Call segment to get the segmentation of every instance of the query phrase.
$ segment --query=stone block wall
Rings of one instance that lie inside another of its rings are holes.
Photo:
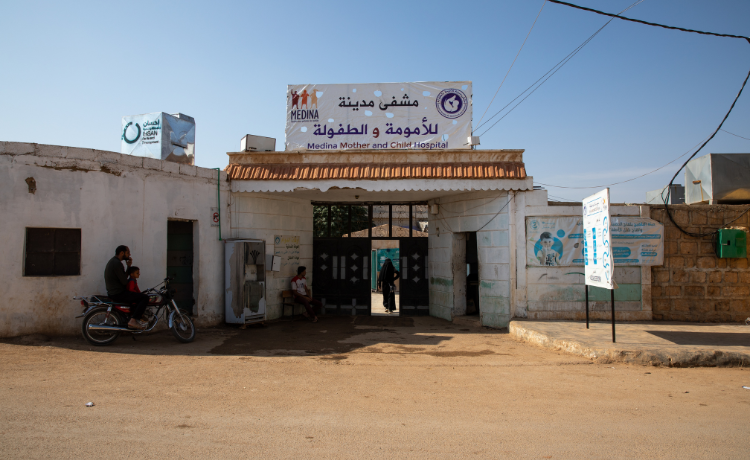
[[[735,259],[721,259],[716,256],[712,237],[694,238],[683,233],[669,220],[663,205],[651,205],[651,218],[665,224],[665,258],[663,266],[652,267],[652,304],[654,320],[702,322],[744,322],[750,315],[750,271],[747,258]],[[670,211],[675,221],[682,227],[691,232],[709,232],[721,227],[743,227],[746,232],[750,222],[750,212],[742,214],[749,206],[711,205],[670,205]],[[734,223],[725,224],[738,218]]]

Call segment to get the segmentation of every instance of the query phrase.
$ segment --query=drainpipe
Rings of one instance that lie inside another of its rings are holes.
[[[219,241],[222,241],[221,224],[221,216],[220,195],[220,177],[221,169],[219,168],[211,168],[217,170],[217,202],[219,217]]]

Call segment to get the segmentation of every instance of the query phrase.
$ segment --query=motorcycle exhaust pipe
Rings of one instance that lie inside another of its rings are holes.
[[[89,331],[98,331],[121,332],[141,332],[135,329],[130,329],[126,327],[120,327],[101,325],[95,325],[91,324],[87,327]]]

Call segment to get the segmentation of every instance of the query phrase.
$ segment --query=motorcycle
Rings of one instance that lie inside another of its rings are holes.
[[[78,296],[72,299],[79,300],[84,309],[83,313],[75,318],[83,318],[82,327],[82,334],[89,343],[96,346],[102,346],[111,344],[123,333],[142,334],[152,331],[159,322],[160,314],[168,323],[168,327],[177,340],[184,343],[189,343],[194,340],[196,331],[193,321],[185,311],[178,308],[173,298],[174,290],[169,288],[169,282],[173,279],[168,277],[160,284],[143,292],[150,297],[144,314],[147,319],[147,327],[142,330],[128,328],[127,324],[130,317],[131,304],[117,302],[104,295]]]

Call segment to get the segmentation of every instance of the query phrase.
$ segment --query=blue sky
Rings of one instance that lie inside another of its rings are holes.
[[[121,116],[158,111],[187,113],[196,119],[196,165],[223,168],[228,162],[226,151],[238,151],[241,136],[249,133],[277,138],[277,146],[284,146],[286,84],[472,80],[475,126],[506,73],[544,1],[401,1],[365,2],[152,2],[3,2],[0,19],[0,140],[44,143],[120,151]],[[615,20],[549,81],[481,138],[481,148],[523,148],[528,173],[538,182],[574,187],[613,183],[651,171],[685,153],[711,134],[725,113],[750,67],[750,44],[741,40],[711,37],[666,30]],[[488,114],[495,113],[607,22],[607,18],[548,2]],[[750,2],[743,0],[646,0],[626,13],[631,17],[690,28],[750,36]],[[665,185],[682,162],[678,161],[656,173],[611,189],[613,202],[643,202],[645,192]],[[750,139],[750,87],[723,128]],[[750,152],[750,141],[721,132],[700,154]],[[580,0],[576,3],[616,13],[629,6],[634,0]],[[551,196],[579,200],[597,190],[549,188]]]

